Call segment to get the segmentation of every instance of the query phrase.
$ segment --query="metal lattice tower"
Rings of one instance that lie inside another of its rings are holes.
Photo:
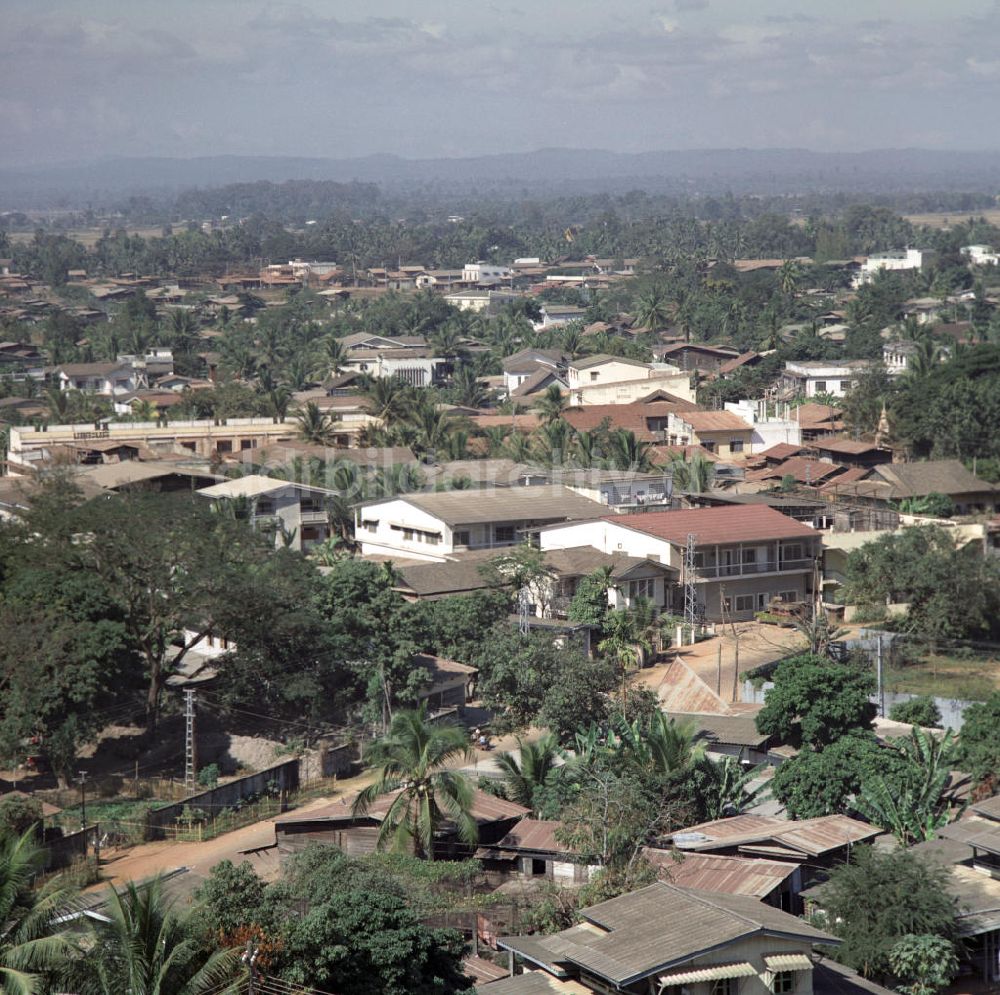
[[[527,635],[530,629],[529,622],[529,618],[531,606],[531,594],[526,586],[520,589],[518,593],[518,605],[519,627],[521,634]]]
[[[195,698],[196,692],[192,690],[185,690],[185,775],[184,780],[185,788],[190,794],[195,791],[197,771],[195,741]]]
[[[684,618],[685,624],[692,627],[696,624],[698,615],[697,602],[697,592],[695,584],[695,551],[697,536],[693,533],[687,533],[684,560]]]

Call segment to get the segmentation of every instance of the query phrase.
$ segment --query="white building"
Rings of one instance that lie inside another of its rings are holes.
[[[306,550],[330,537],[331,531],[325,500],[336,492],[291,481],[252,474],[200,489],[197,494],[211,500],[246,501],[249,523],[259,531],[273,532],[276,546],[280,548],[286,544],[297,550]]]
[[[464,310],[494,314],[503,306],[518,301],[521,295],[513,291],[481,290],[474,289],[459,291],[445,295],[444,300],[460,310]]]
[[[462,276],[463,282],[474,284],[494,284],[510,278],[511,270],[505,266],[478,261],[479,262],[465,264]]]
[[[968,258],[969,262],[973,265],[995,265],[1000,264],[1000,253],[995,252],[992,246],[986,245],[969,245],[960,248],[960,252]]]
[[[843,397],[856,385],[858,376],[871,365],[867,360],[852,360],[839,363],[824,361],[787,361],[782,376],[783,387],[796,395],[810,398],[819,395],[828,395],[836,397]]]
[[[779,405],[773,411],[766,400],[747,400],[735,402],[725,402],[724,407],[725,411],[733,413],[752,426],[751,452],[759,452],[781,443],[801,445],[801,424],[792,417],[788,404]]]
[[[569,488],[557,485],[499,487],[487,489],[410,494],[363,504],[355,511],[355,535],[363,555],[384,555],[439,562],[447,561],[454,553],[469,550],[509,547],[520,543],[544,525],[571,520],[595,518],[607,512],[606,506],[573,493]]]
[[[856,286],[870,282],[878,271],[920,270],[932,260],[933,253],[925,250],[907,248],[903,250],[895,250],[870,255],[861,266],[860,270],[855,280]]]

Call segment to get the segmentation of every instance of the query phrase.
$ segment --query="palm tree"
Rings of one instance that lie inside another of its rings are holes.
[[[550,732],[534,743],[518,740],[519,761],[512,753],[506,752],[498,754],[495,761],[504,777],[505,793],[508,799],[529,809],[535,810],[534,797],[537,790],[548,784],[556,769],[556,760],[562,755],[557,738]]]
[[[326,446],[333,446],[335,439],[335,426],[338,419],[329,413],[321,411],[315,402],[309,401],[305,407],[298,412],[297,419],[300,437],[306,442]]]
[[[370,404],[371,414],[381,422],[383,427],[390,428],[395,423],[405,418],[410,409],[412,401],[412,390],[405,382],[397,377],[369,378],[362,384],[361,392]]]
[[[564,462],[570,451],[573,434],[571,426],[561,418],[542,425],[536,432],[534,438],[534,447],[535,455],[544,463],[551,465],[558,465]]]
[[[59,967],[71,949],[65,939],[58,934],[57,919],[65,912],[72,893],[55,878],[37,890],[33,885],[43,866],[44,855],[36,840],[33,827],[20,836],[5,836],[0,843],[0,966],[0,991],[14,995],[35,995],[48,990],[41,975]]]
[[[64,424],[69,414],[70,408],[70,392],[62,390],[57,386],[52,386],[46,392],[46,404],[50,416],[57,423]]]
[[[441,768],[451,760],[471,758],[471,751],[465,730],[455,725],[429,722],[425,706],[416,710],[398,711],[392,718],[388,734],[374,744],[369,753],[369,769],[375,771],[377,779],[356,797],[352,810],[355,815],[364,816],[378,797],[394,795],[379,828],[377,846],[382,849],[391,844],[393,849],[406,850],[432,860],[435,834],[446,821],[455,825],[459,840],[472,845],[478,838],[477,824],[471,813],[473,790],[467,778],[459,772]]]
[[[478,377],[474,368],[467,364],[461,364],[453,376],[451,385],[452,395],[456,403],[473,408],[482,408],[489,399],[489,392],[484,384]]]
[[[583,468],[599,467],[603,461],[604,434],[598,430],[582,431],[576,433],[573,441],[574,445],[574,459]]]
[[[609,454],[612,462],[617,469],[631,471],[635,473],[649,473],[653,468],[653,462],[650,453],[652,442],[638,440],[631,430],[619,428],[609,435]]]
[[[561,418],[562,414],[566,407],[566,400],[558,384],[551,384],[535,403],[536,410],[544,423],[549,424]]]
[[[635,302],[634,311],[637,323],[648,330],[654,332],[666,326],[672,315],[669,299],[663,289],[658,285],[654,285],[641,294]]]
[[[157,878],[142,889],[130,882],[122,893],[114,890],[104,909],[105,920],[90,921],[91,943],[86,943],[86,954],[75,961],[70,970],[72,990],[82,995],[204,995],[223,991],[234,991],[240,951],[233,949],[206,952],[190,915],[176,913],[163,890],[161,879]],[[235,981],[232,989],[225,986],[228,981]]]
[[[802,276],[802,269],[798,262],[794,259],[785,259],[782,263],[777,272],[778,285],[783,293],[790,296],[793,295]]]
[[[683,492],[695,494],[706,493],[711,487],[715,470],[713,463],[699,453],[695,453],[689,461],[684,455],[676,455],[670,462],[669,466],[675,487]]]

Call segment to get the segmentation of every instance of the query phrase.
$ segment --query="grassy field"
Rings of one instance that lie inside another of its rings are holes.
[[[904,667],[890,667],[885,674],[887,690],[966,700],[981,700],[1000,687],[1000,662],[995,657],[978,655],[968,659],[942,655],[929,655],[919,661]]]
[[[995,209],[982,209],[969,212],[939,212],[904,215],[905,219],[916,225],[942,229],[946,229],[967,220],[970,215],[976,217],[985,217],[988,222],[995,225],[1000,223],[1000,208]]]
[[[90,228],[89,229],[69,230],[62,234],[79,242],[89,249],[94,247],[101,237],[105,228]],[[127,227],[127,233],[131,236],[138,235],[144,238],[160,237],[162,233],[162,227],[157,226],[153,227]],[[26,231],[9,232],[9,242],[16,244],[25,244],[33,240],[34,233]]]

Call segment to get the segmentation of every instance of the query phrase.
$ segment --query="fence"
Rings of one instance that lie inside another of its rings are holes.
[[[50,871],[60,869],[68,866],[79,860],[86,858],[88,850],[88,841],[94,836],[98,829],[97,825],[90,825],[73,833],[56,836],[52,836],[44,841],[44,871]]]
[[[206,821],[216,820],[224,812],[241,806],[246,799],[262,796],[277,797],[284,807],[289,792],[296,790],[300,782],[300,763],[297,757],[266,769],[189,796],[161,808],[151,810],[147,815],[147,839],[164,839],[169,828],[173,828],[193,810],[198,810],[207,816]]]
[[[182,815],[179,821],[172,826],[164,826],[162,830],[165,839],[176,842],[203,842],[250,824],[269,818],[282,812],[287,808],[286,798],[265,798],[234,809],[228,809],[212,817],[203,820],[199,818],[184,819]]]

